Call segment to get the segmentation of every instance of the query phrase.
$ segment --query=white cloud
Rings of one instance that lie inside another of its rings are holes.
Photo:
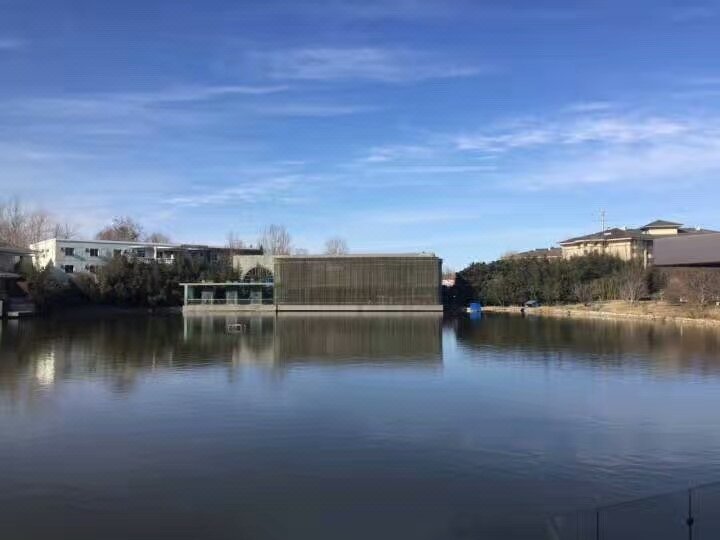
[[[395,209],[384,212],[368,213],[362,213],[362,221],[386,225],[392,225],[399,226],[461,221],[477,219],[477,212],[464,211],[460,211],[450,208],[424,208],[420,209],[400,210]]]
[[[371,148],[367,156],[360,160],[365,163],[382,163],[404,159],[410,159],[427,158],[432,156],[436,153],[437,149],[429,145],[400,145],[389,145]]]
[[[306,103],[279,103],[254,106],[253,111],[257,113],[272,116],[305,117],[327,117],[342,116],[375,111],[379,109],[373,106],[359,105],[326,104]]]
[[[292,192],[293,188],[298,187],[308,188],[310,184],[316,182],[317,178],[302,174],[290,174],[285,176],[265,177],[249,177],[244,179],[236,185],[221,189],[215,189],[210,186],[197,189],[185,194],[172,197],[165,201],[168,205],[186,207],[194,207],[210,205],[220,205],[232,203],[255,203],[268,200],[275,202],[293,203],[299,200]]]
[[[617,183],[648,189],[676,188],[686,182],[708,182],[720,174],[720,117],[622,113],[623,107],[615,106],[606,113],[606,106],[566,107],[553,117],[528,119],[506,123],[504,128],[488,129],[468,135],[449,135],[435,134],[418,143],[391,145],[375,148],[358,165],[365,165],[370,179],[374,175],[398,173],[408,175],[407,181],[419,185],[427,185],[421,175],[427,174],[427,178],[448,174],[479,173],[465,185],[469,188],[481,181],[492,188],[551,189]],[[490,159],[490,163],[472,163],[478,159]]]
[[[290,88],[285,85],[259,86],[239,85],[229,85],[221,86],[198,86],[180,87],[156,92],[120,94],[120,97],[131,101],[135,101],[151,103],[197,101],[201,101],[227,97],[249,95],[249,96],[273,94],[286,91]]]
[[[567,111],[575,113],[586,113],[607,111],[616,107],[615,102],[605,101],[584,101],[582,102],[574,103],[566,107]]]
[[[718,16],[718,12],[717,8],[707,5],[699,5],[691,5],[679,6],[669,11],[668,13],[670,20],[679,23],[688,23],[716,18]]]
[[[497,167],[493,165],[453,164],[420,164],[418,165],[399,166],[378,168],[371,170],[375,174],[413,174],[417,175],[434,174],[444,174],[448,175],[470,173],[495,171]]]
[[[415,82],[430,79],[466,77],[480,74],[483,70],[476,66],[461,65],[435,55],[406,50],[369,47],[360,48],[305,48],[255,53],[250,58],[272,78],[284,80],[316,80],[323,81],[348,79],[377,81],[389,83]]]
[[[356,21],[365,21],[386,20],[406,22],[420,21],[424,23],[436,21],[460,20],[471,21],[475,24],[486,21],[494,23],[500,20],[523,21],[564,21],[575,20],[582,13],[575,9],[559,9],[538,7],[533,5],[522,6],[480,5],[474,0],[318,0],[305,2],[287,2],[281,8],[262,5],[263,14],[277,15],[278,8],[285,12],[291,12],[294,17],[316,19],[321,16],[323,20]],[[245,14],[248,8],[244,8]]]
[[[644,142],[677,135],[687,132],[691,129],[685,122],[660,117],[638,118],[631,118],[612,116],[579,118],[554,123],[538,121],[525,126],[501,132],[491,132],[472,135],[463,135],[455,138],[456,149],[468,151],[501,152],[551,145],[579,145],[587,143],[628,144]]]
[[[122,137],[149,135],[162,128],[186,128],[198,133],[200,129],[224,124],[230,121],[254,116],[321,117],[341,116],[369,112],[377,109],[369,105],[318,102],[300,103],[289,101],[286,96],[275,96],[289,89],[284,85],[248,86],[189,86],[142,92],[118,92],[13,98],[0,101],[0,121],[6,126],[16,126],[20,132],[62,133],[68,135]]]
[[[527,174],[514,176],[520,180],[507,180],[510,184],[516,187],[533,189],[546,189],[578,185],[585,186],[612,183],[622,183],[626,185],[644,186],[650,189],[665,187],[675,188],[686,187],[694,181],[706,180],[708,175],[713,176],[720,174],[720,138],[715,139],[676,141],[652,144],[642,148],[613,148],[597,152],[591,152],[569,159],[558,158]]]
[[[25,41],[18,39],[5,37],[7,38],[0,37],[0,51],[11,51],[20,49],[25,46]]]

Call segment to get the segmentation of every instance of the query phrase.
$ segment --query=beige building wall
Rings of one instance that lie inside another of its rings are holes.
[[[673,227],[671,228],[656,228],[646,229],[645,233],[652,236],[671,236],[678,235],[678,227]]]
[[[567,259],[575,257],[588,255],[593,253],[602,254],[619,257],[623,260],[632,260],[634,251],[631,241],[623,241],[604,244],[600,242],[584,242],[566,246],[562,246],[562,250],[563,258]]]
[[[598,242],[589,241],[587,242],[580,242],[565,246],[561,246],[564,260],[574,257],[588,255],[593,253],[604,254],[611,256],[615,256],[625,261],[635,260],[642,261],[645,265],[652,256],[652,243],[648,241],[631,239],[618,241]]]

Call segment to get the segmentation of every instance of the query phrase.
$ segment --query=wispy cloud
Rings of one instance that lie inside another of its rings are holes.
[[[708,176],[714,177],[720,173],[720,138],[713,140],[686,142],[676,141],[656,144],[640,149],[630,150],[626,148],[618,148],[589,153],[573,159],[558,159],[538,167],[532,172],[522,175],[515,175],[515,179],[509,181],[511,186],[536,190],[572,186],[586,186],[613,183],[622,183],[627,186],[643,186],[648,189],[688,187],[695,182],[707,181]]]
[[[720,13],[717,7],[705,4],[688,4],[690,5],[678,6],[668,11],[668,15],[671,21],[679,23],[687,23],[717,18]]]
[[[573,113],[578,113],[601,112],[610,110],[615,108],[616,106],[615,102],[605,101],[584,101],[571,104],[566,107],[566,110]]]
[[[508,154],[511,160],[523,160],[510,172],[501,169],[497,177],[507,185],[520,188],[541,189],[577,185],[585,186],[612,183],[640,186],[650,189],[663,186],[677,187],[679,182],[707,181],[710,176],[720,173],[720,117],[680,117],[644,116],[636,114],[611,115],[580,114],[567,120],[551,121],[540,119],[500,132],[457,137],[455,141],[458,151],[474,153]]]
[[[257,113],[272,116],[303,117],[327,117],[342,116],[377,111],[378,107],[366,105],[355,105],[302,103],[281,103],[277,104],[266,104],[254,106],[253,111]]]
[[[477,219],[477,212],[464,210],[460,211],[450,208],[421,208],[417,209],[400,210],[395,209],[382,212],[362,213],[362,221],[386,225],[393,225],[398,226],[461,221]]]
[[[292,202],[298,200],[290,191],[299,185],[307,189],[310,184],[315,182],[316,178],[303,174],[290,174],[282,176],[244,178],[235,185],[221,189],[209,189],[201,187],[185,194],[169,198],[165,202],[171,206],[190,207],[213,205],[222,205],[232,203],[256,203],[261,201],[270,200],[277,202]]]
[[[584,117],[553,123],[545,121],[535,122],[505,131],[458,136],[455,141],[458,150],[466,150],[492,152],[501,152],[550,145],[579,145],[589,143],[628,144],[655,140],[659,138],[675,136],[689,131],[690,127],[681,121],[659,117],[639,118],[631,118],[612,116]]]
[[[9,163],[37,163],[64,162],[72,160],[79,160],[92,159],[92,154],[79,152],[66,151],[33,144],[26,144],[15,142],[11,143],[0,141],[0,163],[6,165]]]
[[[361,162],[368,163],[382,163],[400,160],[414,160],[431,157],[438,151],[434,146],[427,144],[423,145],[403,144],[396,145],[388,145],[371,148],[367,155],[361,159]]]
[[[679,115],[643,114],[638,111],[623,112],[628,108],[616,105],[606,107],[604,103],[590,106],[566,106],[554,115],[506,122],[503,127],[490,128],[469,134],[455,135],[436,133],[411,144],[398,144],[374,148],[355,166],[364,166],[370,175],[405,175],[417,185],[427,184],[422,177],[440,179],[445,175],[468,175],[467,189],[477,181],[497,189],[551,189],[617,183],[649,189],[675,187],[681,182],[706,182],[720,172],[720,117]]]
[[[223,86],[188,86],[141,92],[116,92],[11,98],[0,102],[0,120],[6,125],[16,125],[20,131],[49,132],[63,131],[67,134],[76,134],[119,138],[152,134],[160,129],[182,127],[199,129],[225,125],[232,119],[243,119],[260,116],[293,117],[330,117],[364,113],[376,110],[375,106],[362,104],[326,103],[318,101],[299,102],[282,95],[290,88],[285,85],[250,86],[246,85]]]
[[[426,23],[434,21],[445,22],[449,20],[468,20],[474,23],[485,21],[493,22],[509,20],[514,21],[561,21],[574,20],[580,16],[581,12],[575,9],[559,9],[539,7],[533,5],[523,6],[479,5],[475,0],[321,0],[310,2],[286,3],[282,8],[285,12],[290,11],[295,17],[332,19],[342,21],[365,21],[386,20],[396,22],[421,22]],[[267,8],[263,7],[263,12],[267,14]]]
[[[373,174],[401,174],[424,175],[454,175],[470,173],[487,172],[498,170],[495,165],[451,164],[419,164],[417,165],[399,166],[376,168],[372,170]]]
[[[257,52],[250,55],[251,60],[271,78],[283,80],[308,80],[325,81],[349,79],[378,81],[388,83],[398,83],[419,81],[431,79],[453,78],[474,76],[484,71],[481,67],[466,65],[432,54],[400,49],[389,49],[372,47],[360,48],[305,48],[267,52]]]
[[[5,51],[11,51],[20,49],[26,46],[26,42],[23,40],[7,37],[0,37],[0,52]]]

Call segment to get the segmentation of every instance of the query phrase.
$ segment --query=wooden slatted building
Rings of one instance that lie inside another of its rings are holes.
[[[329,311],[336,310],[379,311],[441,311],[441,259],[432,254],[417,254],[305,256],[279,256],[275,258],[275,302],[281,311],[308,310]]]

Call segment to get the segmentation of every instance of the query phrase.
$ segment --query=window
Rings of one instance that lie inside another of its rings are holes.
[[[63,268],[64,272],[69,274],[74,272],[74,266],[72,265],[64,265]]]
[[[99,249],[97,248],[91,248],[90,247],[89,252],[90,257],[99,257]]]
[[[97,267],[94,265],[86,265],[86,270],[91,273],[95,274],[97,270]]]
[[[61,251],[67,256],[74,256],[74,248],[70,247],[64,247],[66,248],[61,248]]]

